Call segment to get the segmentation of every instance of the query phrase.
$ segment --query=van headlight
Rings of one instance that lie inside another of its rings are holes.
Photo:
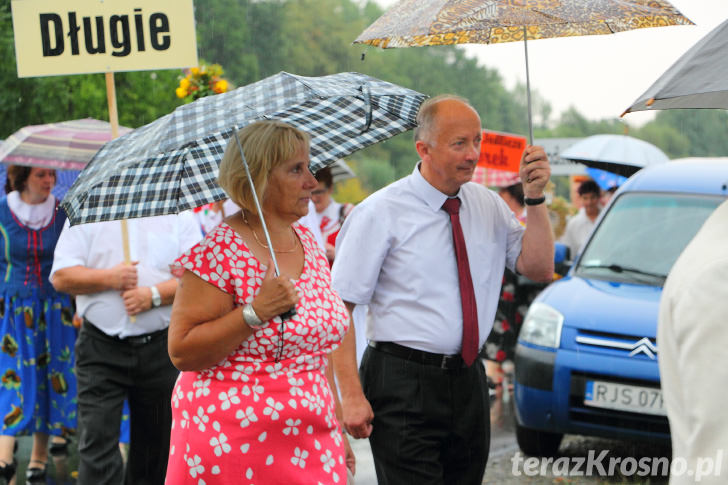
[[[521,329],[519,336],[520,340],[536,345],[554,348],[558,348],[560,341],[562,326],[564,318],[562,314],[550,306],[539,302],[535,302],[530,306]]]

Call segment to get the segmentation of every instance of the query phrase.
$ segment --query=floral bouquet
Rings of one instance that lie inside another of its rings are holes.
[[[202,64],[201,66],[192,68],[185,70],[185,76],[181,78],[178,86],[175,91],[178,98],[184,99],[187,103],[209,95],[227,92],[231,86],[229,82],[221,77],[224,72],[222,68],[219,64],[214,64],[210,65]]]

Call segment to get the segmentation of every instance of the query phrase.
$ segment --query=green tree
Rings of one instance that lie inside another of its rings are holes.
[[[678,110],[666,110],[659,112],[654,120],[644,126],[642,130],[649,133],[657,139],[662,149],[672,157],[691,156],[728,156],[728,112],[716,109],[680,109]]]
[[[690,147],[691,143],[688,137],[672,126],[666,124],[652,123],[648,123],[635,132],[635,136],[653,144],[661,149],[671,159],[688,156],[690,153]]]
[[[257,8],[254,1],[246,0],[207,0],[203,2],[195,2],[195,13],[198,51],[201,57],[213,63],[218,63],[226,67],[226,77],[238,85],[248,84],[258,79],[260,75],[258,63],[259,56],[253,47],[253,33],[250,27],[255,24],[250,21],[249,15],[254,15],[253,11]],[[264,2],[270,6],[278,2]],[[259,16],[254,19],[260,21]]]

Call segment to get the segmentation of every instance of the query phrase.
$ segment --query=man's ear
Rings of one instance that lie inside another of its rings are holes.
[[[429,156],[430,151],[431,147],[423,140],[419,140],[415,142],[415,147],[418,154],[421,160],[423,160],[427,157]]]

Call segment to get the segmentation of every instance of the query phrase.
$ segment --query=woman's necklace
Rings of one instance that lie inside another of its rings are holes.
[[[262,247],[266,249],[270,249],[270,247],[266,244],[261,241],[247,219],[245,213],[245,209],[242,212],[243,221],[250,229],[257,243]],[[292,238],[292,247],[287,250],[274,250],[275,253],[290,253],[294,252],[297,248],[297,239],[294,231],[291,232]]]

